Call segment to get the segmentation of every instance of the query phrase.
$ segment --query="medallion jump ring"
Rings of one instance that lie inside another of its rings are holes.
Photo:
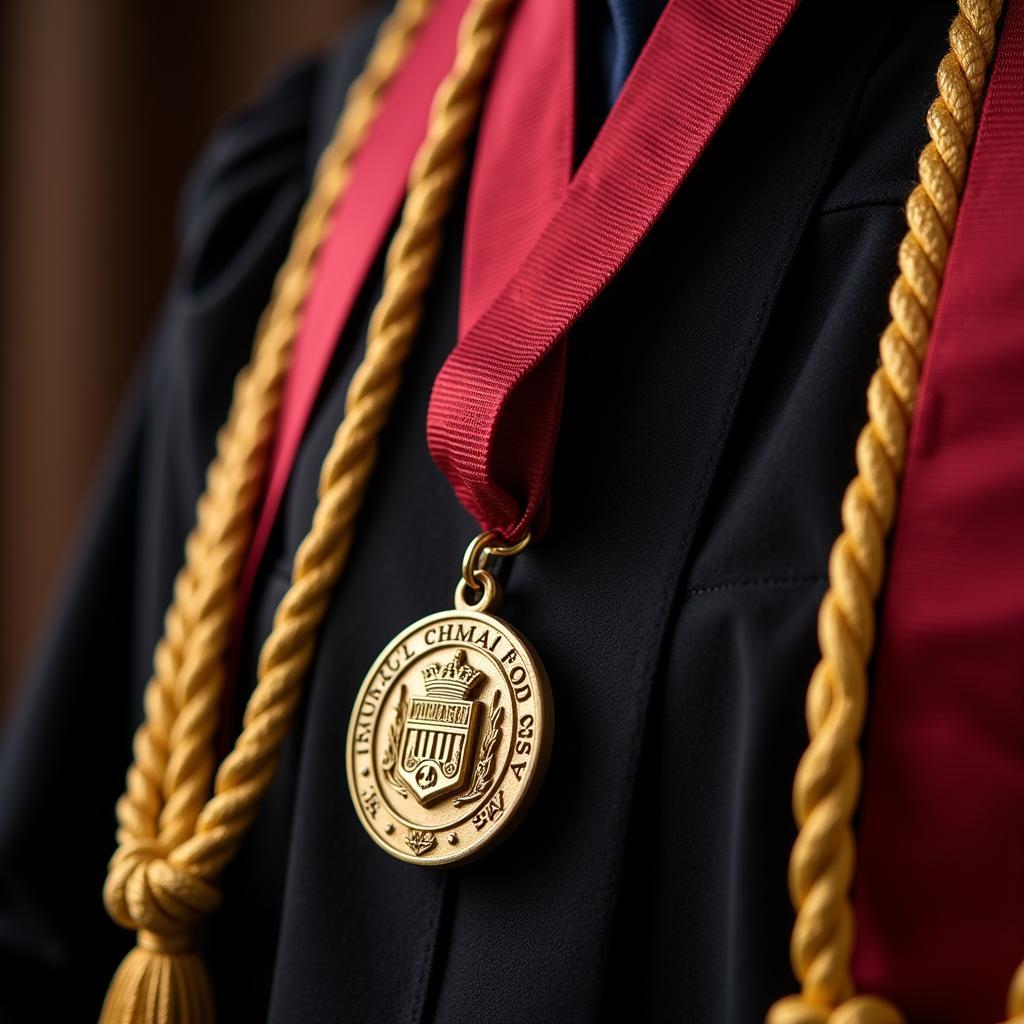
[[[493,607],[500,601],[501,593],[500,586],[494,576],[489,572],[483,569],[475,569],[473,575],[475,584],[474,589],[478,592],[482,590],[482,594],[476,602],[469,599],[471,592],[465,579],[460,579],[455,589],[454,602],[456,608],[461,611],[474,611],[482,613],[486,612]]]
[[[493,530],[480,533],[472,540],[467,548],[462,561],[462,579],[469,588],[475,591],[481,590],[482,585],[478,580],[478,572],[487,570],[487,563],[493,558],[511,557],[520,553],[528,546],[532,538],[529,530],[519,540],[511,544],[500,544],[501,537],[498,532]]]
[[[485,559],[491,557],[501,557],[501,558],[514,556],[522,552],[531,543],[532,535],[528,529],[517,542],[505,544],[488,543],[484,553]]]
[[[489,554],[489,546],[494,542],[500,539],[496,531],[486,531],[479,534],[471,541],[466,550],[462,562],[462,580],[456,592],[458,594],[464,584],[474,591],[480,591],[484,586],[477,578],[479,573],[483,571]]]

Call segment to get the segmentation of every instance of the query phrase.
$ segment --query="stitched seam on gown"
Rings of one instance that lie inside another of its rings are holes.
[[[891,199],[883,199],[879,198],[847,203],[831,206],[824,206],[818,212],[818,216],[826,216],[834,214],[863,210],[888,209],[899,211],[905,207],[905,200]]]
[[[823,574],[808,574],[806,575],[754,578],[703,584],[690,588],[684,592],[683,599],[711,594],[734,589],[756,589],[798,587],[827,584],[829,578]]]

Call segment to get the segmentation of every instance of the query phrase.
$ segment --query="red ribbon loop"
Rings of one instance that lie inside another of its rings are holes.
[[[544,177],[534,166],[561,166],[564,152],[543,152],[539,144],[572,135],[543,129],[555,107],[571,122],[573,97],[547,47],[570,43],[555,21],[566,3],[525,0],[512,30],[536,41],[536,49],[515,47],[511,37],[487,102],[466,240],[491,237],[494,271],[480,254],[471,254],[465,286],[484,280],[497,297],[475,320],[463,323],[460,339],[435,382],[426,430],[431,452],[462,502],[484,527],[514,541],[528,528],[541,534],[548,518],[548,490],[561,414],[566,358],[565,333],[617,272],[654,223],[699,156],[796,6],[796,0],[768,0],[756,4],[739,0],[670,0],[599,134],[556,209],[530,206],[537,194],[522,185]],[[512,258],[504,253],[498,239],[524,218],[531,226],[518,232]],[[537,32],[520,30],[522,19],[536,19]],[[520,258],[521,240],[533,235],[537,240]],[[490,157],[489,148],[501,147],[502,157]],[[509,98],[535,96],[534,104]],[[465,299],[462,312],[479,306]],[[508,276],[499,292],[493,282]]]

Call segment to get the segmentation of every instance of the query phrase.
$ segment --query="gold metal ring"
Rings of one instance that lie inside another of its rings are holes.
[[[460,578],[455,589],[454,602],[457,609],[463,611],[475,611],[483,613],[500,601],[501,591],[499,583],[491,573],[483,569],[476,569],[474,573],[474,587],[470,588],[465,580]],[[482,593],[478,600],[472,601],[468,599],[474,590]]]
[[[476,591],[481,590],[481,584],[476,581],[476,574],[485,567],[488,555],[488,544],[499,539],[499,535],[494,531],[485,531],[476,536],[467,547],[462,562],[462,580],[465,585]]]
[[[492,544],[488,544],[485,553],[485,557],[507,557],[514,556],[522,552],[530,544],[532,537],[531,532],[527,531],[518,541],[513,544],[502,545]]]
[[[474,538],[466,549],[462,562],[462,582],[474,591],[482,590],[482,584],[477,581],[477,573],[487,568],[488,561],[493,558],[511,557],[523,551],[531,541],[531,534],[528,530],[520,540],[513,544],[499,544],[500,536],[496,531],[485,531]]]

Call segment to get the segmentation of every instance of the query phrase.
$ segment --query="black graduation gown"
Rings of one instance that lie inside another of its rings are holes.
[[[455,339],[464,194],[458,199],[426,313],[358,527],[358,539],[323,626],[303,705],[263,811],[224,880],[225,902],[202,936],[223,1020],[507,1022],[601,1021],[628,1004],[635,1019],[751,1023],[793,985],[787,950],[792,917],[786,887],[792,773],[805,742],[802,697],[816,657],[815,620],[877,349],[904,216],[949,15],[944,5],[805,1],[648,239],[571,333],[567,400],[554,477],[551,532],[513,565],[502,612],[541,651],[553,683],[558,722],[551,767],[536,805],[515,834],[482,861],[450,870],[425,870],[389,859],[361,831],[346,790],[343,741],[354,694],[380,647],[413,619],[449,607],[463,548],[477,530],[428,456],[424,426],[430,385]],[[0,1016],[4,1021],[93,1019],[129,936],[106,919],[100,895],[142,691],[215,437],[320,152],[373,36],[370,21],[323,59],[298,68],[215,137],[184,194],[180,264],[80,545],[80,554],[8,735],[0,768]],[[291,558],[310,521],[319,466],[336,426],[382,276],[378,261],[342,340],[308,429],[254,596],[239,687],[251,688],[256,652],[286,587]]]

